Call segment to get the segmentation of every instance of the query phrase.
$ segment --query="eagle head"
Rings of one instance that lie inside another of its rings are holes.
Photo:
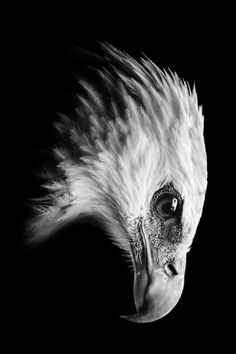
[[[160,70],[151,60],[145,57],[138,62],[128,55],[107,44],[102,44],[103,55],[95,57],[99,65],[94,70],[97,76],[95,81],[88,79],[78,81],[81,87],[75,119],[63,116],[54,124],[66,143],[56,147],[54,151],[58,174],[47,178],[46,184],[47,196],[35,204],[36,216],[28,223],[32,241],[42,241],[64,225],[85,215],[91,215],[100,220],[110,238],[127,256],[131,260],[134,272],[133,292],[137,313],[123,318],[136,322],[149,322],[157,320],[170,312],[180,299],[183,289],[187,254],[192,243],[202,212],[207,184],[207,165],[203,131],[203,120],[202,109],[198,105],[195,87],[191,90],[188,84],[172,73]]]

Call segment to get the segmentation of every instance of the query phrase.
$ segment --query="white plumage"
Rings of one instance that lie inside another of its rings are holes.
[[[183,204],[181,216],[181,238],[178,242],[159,247],[166,260],[170,254],[185,254],[192,242],[202,211],[207,183],[207,166],[203,132],[203,119],[202,108],[198,106],[196,90],[170,72],[162,71],[149,59],[143,58],[139,63],[126,54],[107,44],[102,46],[104,51],[104,63],[97,71],[100,85],[89,80],[80,80],[84,92],[80,95],[76,118],[72,119],[62,116],[56,127],[67,141],[66,147],[58,146],[54,151],[57,163],[58,176],[46,181],[45,186],[48,192],[44,199],[35,205],[37,215],[29,224],[29,231],[34,241],[40,241],[48,237],[66,223],[85,215],[92,215],[100,219],[112,240],[133,259],[138,258],[142,248],[137,230],[140,219],[143,223],[143,230],[153,247],[157,249],[160,244],[155,238],[155,231],[158,226],[150,206],[154,193],[167,185],[172,185],[182,198]],[[88,128],[83,131],[81,122],[85,122]]]

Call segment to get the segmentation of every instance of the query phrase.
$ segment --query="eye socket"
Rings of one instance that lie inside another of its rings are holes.
[[[177,212],[178,208],[178,200],[176,197],[169,193],[164,193],[166,194],[162,194],[158,199],[156,205],[156,209],[159,215],[165,218],[169,218],[171,217]]]

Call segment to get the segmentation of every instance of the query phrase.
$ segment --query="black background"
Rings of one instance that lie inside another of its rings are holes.
[[[14,204],[5,220],[7,237],[10,241],[5,266],[8,281],[6,302],[7,320],[6,327],[11,336],[23,342],[29,337],[39,341],[46,338],[69,338],[71,342],[98,335],[101,339],[112,336],[136,338],[187,337],[192,336],[197,341],[202,335],[206,336],[222,322],[220,318],[222,310],[219,306],[221,288],[217,281],[222,278],[222,264],[219,253],[224,225],[217,222],[216,207],[218,200],[215,191],[224,172],[219,167],[219,160],[227,165],[222,148],[222,116],[225,110],[222,100],[224,69],[230,55],[229,34],[218,21],[206,21],[203,26],[201,18],[191,18],[188,23],[177,20],[171,27],[165,23],[165,29],[160,23],[140,30],[139,26],[127,26],[125,30],[110,24],[102,32],[100,27],[82,26],[72,31],[73,35],[67,35],[64,22],[56,23],[48,21],[46,29],[42,20],[33,27],[34,17],[30,21],[15,28],[9,51],[9,58],[11,78],[10,85],[9,121],[12,135],[7,148],[9,154],[10,170],[8,177],[14,197]],[[191,84],[195,82],[199,100],[205,117],[205,135],[208,157],[209,183],[204,210],[191,251],[188,255],[185,288],[178,305],[165,317],[159,321],[148,324],[134,324],[120,319],[119,315],[131,313],[135,310],[132,295],[132,277],[118,249],[111,245],[100,226],[87,220],[70,226],[37,248],[31,249],[24,245],[23,226],[31,212],[27,204],[28,198],[40,196],[39,180],[33,175],[44,163],[45,155],[42,151],[49,148],[55,137],[52,124],[58,112],[73,114],[75,106],[75,95],[78,87],[72,72],[76,66],[76,59],[71,57],[71,50],[75,44],[93,50],[97,47],[93,40],[107,41],[138,59],[143,52],[162,68],[169,68]]]

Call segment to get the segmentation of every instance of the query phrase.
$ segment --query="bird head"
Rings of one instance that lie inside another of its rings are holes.
[[[207,166],[203,130],[203,121],[202,108],[198,106],[196,90],[170,72],[162,71],[147,57],[138,62],[125,53],[107,44],[102,45],[104,56],[99,57],[99,68],[95,69],[99,81],[95,83],[85,80],[79,80],[83,92],[78,97],[77,116],[73,119],[62,116],[55,126],[65,140],[65,144],[55,148],[54,152],[57,164],[57,175],[47,179],[46,185],[47,195],[34,206],[38,215],[28,224],[33,241],[42,241],[64,225],[85,215],[91,215],[100,220],[110,238],[127,256],[132,263],[134,274],[133,292],[137,313],[123,318],[136,322],[149,322],[157,320],[170,312],[180,299],[183,289],[187,254],[192,243],[202,212],[207,184]],[[83,130],[81,122],[85,123]]]

